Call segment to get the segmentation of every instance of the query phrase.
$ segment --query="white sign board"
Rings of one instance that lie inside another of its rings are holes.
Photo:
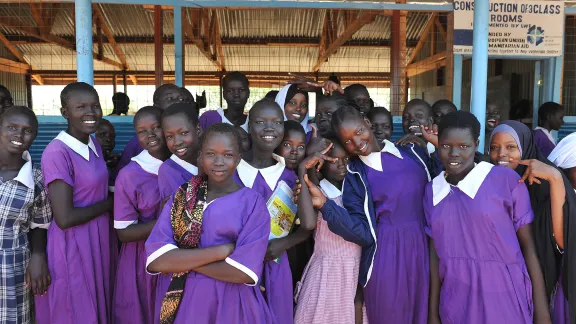
[[[539,1],[517,0],[490,0],[489,25],[489,55],[508,56],[529,56],[542,57],[559,56],[563,54],[564,14],[564,1]],[[474,0],[454,0],[454,54],[472,54],[474,9]]]

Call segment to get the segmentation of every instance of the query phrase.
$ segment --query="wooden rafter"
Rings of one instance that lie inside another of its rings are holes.
[[[27,63],[22,52],[15,46],[1,33],[0,34],[0,43],[1,43],[17,58],[20,63]],[[45,83],[44,82],[41,76],[37,74],[33,74],[31,78],[34,78],[38,84],[42,85]],[[33,66],[29,66],[31,67],[29,68],[33,70]]]
[[[423,60],[407,65],[406,69],[408,77],[410,77],[432,70],[437,69],[441,67],[446,65],[446,59],[447,53],[444,51],[429,57]]]
[[[438,30],[438,31],[445,41],[448,39],[447,36],[446,30],[445,29],[440,22],[438,15],[435,20],[435,24]]]
[[[38,33],[42,35],[50,35],[51,31],[55,18],[59,11],[60,5],[59,3],[31,3],[29,4],[33,19],[38,29]]]
[[[343,45],[347,41],[361,28],[365,25],[374,21],[378,13],[373,11],[365,11],[360,13],[352,23],[348,25],[344,32],[328,44],[325,50],[320,54],[318,59],[316,63],[313,68],[314,72],[318,71],[321,65]]]
[[[186,11],[191,21],[189,21],[187,17],[183,15],[183,28],[184,32],[192,42],[205,57],[220,71],[224,71],[224,58],[222,46],[222,42],[218,28],[217,37],[210,37],[211,32],[210,27],[211,24],[208,9],[191,9]],[[210,40],[216,38],[216,41],[221,45],[219,46],[221,53],[218,49],[218,45],[216,45],[216,55],[211,51]],[[202,27],[203,27],[204,33],[204,38],[200,37]],[[212,19],[215,19],[216,15],[212,14]],[[217,23],[216,21],[212,26],[216,27]]]
[[[409,59],[408,58],[407,64],[409,64],[413,62],[419,53],[431,33],[432,29],[434,26],[435,20],[436,22],[437,13],[433,13],[429,18],[429,19],[422,34],[418,43],[412,52],[412,53]]]
[[[225,61],[220,30],[218,19],[217,11],[213,10],[212,18],[213,22],[213,27],[214,29],[213,34],[214,44],[216,48],[216,52],[218,59],[219,62],[223,71],[225,71]]]
[[[75,46],[72,42],[52,34],[42,35],[39,33],[36,27],[28,26],[23,26],[21,22],[10,17],[2,16],[0,19],[0,25],[13,29],[42,40],[49,43],[60,46],[67,49],[76,52]],[[111,59],[106,57],[99,59],[97,57],[97,53],[94,54],[95,59],[102,62],[116,67],[120,69],[124,68],[122,64]]]
[[[129,71],[130,69],[125,56],[121,48],[116,42],[113,34],[106,22],[104,16],[100,7],[95,3],[93,6],[95,17],[99,21],[99,25],[107,39],[121,63],[124,70]],[[134,85],[137,85],[137,78],[133,75],[128,75]]]
[[[7,72],[21,74],[27,74],[30,69],[30,67],[28,64],[19,62],[4,58],[0,58],[0,71],[3,72]]]

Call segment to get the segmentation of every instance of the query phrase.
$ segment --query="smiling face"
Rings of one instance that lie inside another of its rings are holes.
[[[413,104],[407,106],[403,113],[402,120],[402,127],[405,134],[412,134],[418,136],[422,136],[422,132],[420,126],[423,125],[428,127],[432,126],[433,119],[431,115],[431,108],[424,104]]]
[[[225,183],[231,179],[241,159],[241,156],[237,140],[232,134],[216,133],[212,133],[203,142],[199,158],[199,164],[204,172],[213,183]]]
[[[229,109],[232,108],[240,109],[244,110],[246,104],[250,94],[248,84],[240,80],[236,80],[232,79],[225,82],[223,86],[223,95],[224,99],[227,103]]]
[[[326,161],[322,169],[322,173],[326,179],[332,183],[339,183],[343,181],[346,175],[347,170],[347,166],[350,157],[344,147],[342,147],[340,143],[333,143],[333,147],[328,154],[330,157],[339,159],[335,162]]]
[[[364,118],[354,117],[350,117],[341,123],[337,131],[338,137],[343,144],[350,156],[366,156],[373,152],[375,147],[379,147],[369,124]]]
[[[497,105],[492,103],[488,103],[490,104],[487,104],[486,117],[486,132],[489,133],[500,123],[501,115]]]
[[[194,164],[198,154],[199,140],[201,132],[199,125],[195,127],[185,114],[181,113],[165,117],[162,120],[162,128],[165,140],[169,150],[181,159],[190,163]]]
[[[371,128],[375,136],[379,143],[382,143],[385,139],[388,140],[392,137],[392,121],[389,114],[383,113],[377,113],[372,116],[371,123]]]
[[[474,166],[474,158],[478,145],[478,141],[475,140],[470,129],[464,128],[451,128],[445,130],[439,140],[439,156],[441,161],[445,167],[447,174],[454,176],[460,176],[460,179],[467,175]]]
[[[278,154],[279,155],[285,158],[285,164],[288,169],[295,170],[305,157],[306,143],[306,137],[303,133],[296,131],[287,131],[280,145],[277,150]]]
[[[280,144],[284,136],[284,118],[280,109],[272,103],[262,103],[263,106],[258,107],[257,111],[251,112],[249,119],[249,131],[252,141],[252,149],[260,151],[274,151]]]
[[[521,160],[521,152],[517,143],[513,136],[508,133],[504,132],[498,132],[492,136],[492,139],[490,145],[490,159],[492,164],[496,165],[500,165],[508,167],[515,170],[518,165],[517,163],[510,163],[511,158],[517,161]]]
[[[332,132],[332,128],[331,124],[332,114],[339,108],[334,101],[330,100],[321,101],[316,110],[316,115],[315,119],[318,127],[318,130],[321,136],[326,136]]]
[[[68,121],[68,129],[70,134],[75,137],[79,138],[96,132],[98,123],[99,123],[102,117],[102,112],[97,93],[94,91],[80,90],[76,90],[70,92],[65,104],[61,109],[61,113]]]
[[[138,140],[143,149],[149,151],[152,156],[156,156],[158,152],[159,153],[165,150],[165,146],[166,146],[160,119],[156,116],[152,114],[146,114],[139,116],[135,123],[135,127]]]
[[[360,113],[364,116],[367,114],[371,107],[370,96],[367,90],[363,88],[359,87],[355,87],[350,93],[349,97],[360,109]]]
[[[9,153],[9,154],[20,155],[25,151],[29,149],[37,134],[38,125],[36,121],[23,114],[12,114],[1,119],[0,126],[0,144],[3,150]]]
[[[306,118],[308,111],[308,104],[305,96],[301,93],[296,93],[293,98],[286,102],[284,109],[285,114],[287,120],[292,120],[296,121],[300,123]]]
[[[97,128],[96,134],[96,138],[101,147],[103,151],[108,153],[112,152],[115,146],[115,142],[116,134],[113,125],[109,122],[102,119]]]

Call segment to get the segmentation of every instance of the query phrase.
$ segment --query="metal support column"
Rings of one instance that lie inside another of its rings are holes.
[[[453,71],[454,69],[453,78],[452,92],[453,96],[453,102],[460,111],[461,109],[462,83],[462,68],[463,56],[460,54],[455,54],[453,57]]]
[[[182,12],[182,6],[174,6],[173,13],[174,11],[174,38],[175,60],[175,84],[180,87],[184,87],[184,68],[183,51]]]
[[[75,0],[75,16],[76,38],[76,48],[77,80],[80,82],[85,82],[92,85],[94,84],[93,51],[92,26],[92,0]]]
[[[489,7],[489,1],[483,0],[474,0],[474,6],[473,41],[472,68],[471,105],[471,112],[476,116],[479,121],[481,126],[480,140],[478,151],[484,152],[485,142],[484,144],[485,135],[486,111],[487,88],[488,50]]]
[[[533,113],[532,128],[534,128],[538,126],[538,111],[540,104],[540,81],[542,77],[541,74],[541,65],[542,65],[541,61],[536,61],[535,64],[535,69],[533,89]]]

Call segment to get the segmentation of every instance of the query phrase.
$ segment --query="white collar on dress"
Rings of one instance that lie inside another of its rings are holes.
[[[480,162],[469,172],[467,176],[456,185],[459,189],[472,199],[474,199],[480,187],[494,165],[486,162]],[[432,183],[433,197],[433,205],[435,206],[445,198],[450,192],[452,184],[451,186],[445,179],[445,170],[439,175],[433,179]]]
[[[339,189],[327,180],[325,179],[324,179],[320,181],[320,186],[321,188],[329,199],[334,199],[338,197],[342,196],[342,193],[340,189]]]
[[[219,107],[216,111],[220,116],[222,120],[222,123],[226,123],[234,126],[234,124],[225,117],[223,108],[221,107]],[[244,124],[239,127],[243,128],[247,133],[248,131],[248,116]]]
[[[541,130],[555,146],[556,144],[556,142],[550,131],[542,127],[539,126],[534,129],[536,130]]]
[[[22,153],[22,157],[26,162],[22,167],[15,178],[12,180],[15,180],[21,183],[30,189],[34,189],[34,178],[31,158],[30,153],[26,151]]]
[[[62,142],[75,152],[81,156],[86,160],[89,161],[89,149],[91,149],[97,157],[99,157],[94,143],[92,140],[92,136],[89,136],[89,140],[87,145],[81,142],[77,139],[70,135],[65,131],[61,131],[56,138]]]
[[[263,169],[259,169],[255,168],[248,163],[242,159],[238,165],[237,170],[239,177],[243,184],[247,187],[252,188],[255,180],[259,172],[264,179],[271,190],[274,190],[278,181],[282,174],[285,168],[285,163],[283,158],[273,153],[272,158],[279,162],[272,166]]]
[[[366,156],[359,156],[360,159],[368,166],[374,169],[379,171],[383,171],[381,155],[382,152],[390,153],[400,159],[404,159],[397,147],[391,141],[385,140],[382,142],[385,143],[384,148],[379,152],[373,152]]]
[[[144,150],[139,154],[131,159],[131,160],[135,162],[145,171],[152,174],[157,175],[158,175],[158,172],[160,165],[164,162],[150,155],[148,151]]]
[[[192,164],[185,161],[181,159],[176,155],[173,154],[170,158],[172,160],[181,167],[186,170],[193,175],[198,175],[198,168]]]

